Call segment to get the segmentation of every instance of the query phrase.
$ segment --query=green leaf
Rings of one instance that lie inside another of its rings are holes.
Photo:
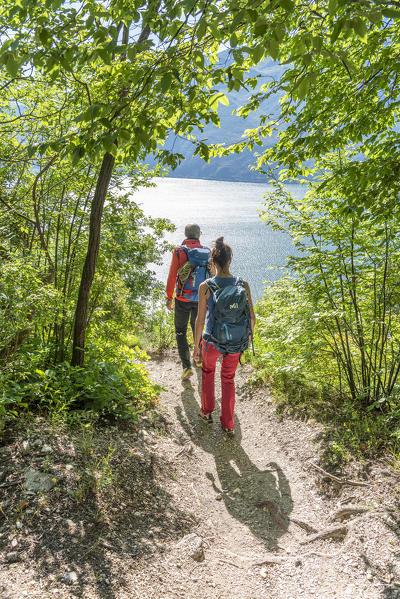
[[[315,81],[316,77],[316,73],[312,72],[310,72],[305,75],[298,83],[294,89],[295,92],[297,96],[300,100],[304,99],[308,93],[311,84]]]
[[[96,54],[101,58],[104,63],[108,65],[111,64],[111,57],[108,51],[104,48],[97,48],[96,50]]]
[[[161,90],[164,92],[170,89],[171,84],[172,80],[172,74],[168,72],[169,73],[166,73],[162,76],[160,84]]]
[[[103,117],[99,119],[100,123],[107,129],[111,128],[113,126],[111,121],[108,119],[104,117]]]
[[[294,10],[295,6],[293,0],[279,0],[279,3],[281,7],[288,11],[290,11]]]
[[[196,36],[198,40],[199,41],[204,38],[207,29],[207,25],[206,20],[207,19],[203,18],[201,19],[200,19],[196,32]]]
[[[258,20],[259,14],[257,10],[253,9],[247,9],[246,11],[252,22],[256,22]]]
[[[84,146],[78,146],[74,151],[72,155],[72,165],[74,165],[75,166],[84,155],[85,154],[85,150]]]
[[[235,16],[232,22],[232,28],[234,28],[234,29],[244,21],[246,20],[246,11],[244,10],[240,10]],[[257,16],[256,19],[254,20],[257,20]]]
[[[46,29],[44,28],[43,27],[39,33],[39,38],[43,45],[46,45],[49,40],[50,38],[51,40],[51,33]]]
[[[271,37],[266,44],[270,55],[274,60],[277,60],[279,56],[279,44],[275,38]]]
[[[127,129],[123,128],[118,131],[118,135],[121,139],[125,141],[129,141],[131,137],[131,132]]]
[[[129,47],[127,51],[127,55],[128,59],[132,62],[135,60],[137,53],[136,47]]]
[[[238,43],[238,39],[235,33],[233,33],[230,38],[230,45],[233,49],[234,48],[236,47]]]
[[[336,14],[336,13],[338,9],[338,0],[329,0],[328,6],[328,10],[329,14],[333,15]]]
[[[382,10],[382,14],[386,17],[389,18],[394,18],[392,19],[400,18],[400,10],[393,8],[389,7]]]
[[[301,55],[306,53],[307,52],[307,48],[305,43],[301,36],[297,36],[294,41],[294,47],[293,45],[294,53],[297,55]]]
[[[28,158],[31,158],[36,153],[37,149],[36,143],[35,145],[29,145],[27,148],[27,154]]]
[[[66,71],[70,72],[73,70],[72,67],[71,63],[68,59],[66,55],[62,54],[61,54],[59,58],[60,64]]]
[[[277,42],[281,42],[285,36],[286,32],[286,30],[283,24],[281,23],[277,23],[274,28],[273,30],[273,34],[274,38]]]
[[[319,53],[321,51],[323,43],[323,40],[322,36],[318,35],[319,36],[314,36],[312,39],[313,46],[316,51],[317,52]]]
[[[255,62],[260,62],[263,58],[265,54],[265,48],[263,44],[261,44],[251,49],[251,54]]]
[[[229,106],[229,100],[226,95],[221,92],[218,93],[213,95],[210,99],[210,107],[212,110],[217,111],[218,106],[218,102],[226,106]]]
[[[364,21],[360,18],[357,18],[353,20],[353,27],[355,32],[360,39],[365,42],[367,40],[368,30]]]
[[[91,119],[95,119],[97,116],[101,108],[101,105],[97,103],[94,103],[93,105],[92,103],[88,109],[88,113]]]
[[[236,91],[240,91],[241,87],[241,81],[239,79],[235,79],[233,82],[233,89]]]
[[[256,37],[265,34],[268,28],[268,24],[266,20],[264,19],[260,19],[255,23],[254,30],[254,34]]]
[[[19,68],[19,62],[18,62],[14,53],[9,53],[7,56],[5,63],[6,68],[9,73],[12,77],[14,77],[18,74]]]
[[[109,134],[103,139],[102,144],[106,152],[113,154],[116,148],[115,144],[114,143],[115,139],[114,135]]]
[[[204,66],[204,56],[202,52],[198,50],[194,52],[194,63],[200,67],[203,68]]]
[[[149,140],[149,137],[147,131],[143,128],[135,128],[135,134],[136,138],[140,140],[143,144],[148,144]]]
[[[371,22],[375,24],[379,24],[381,22],[382,18],[382,13],[379,11],[372,11],[368,13],[368,17]]]
[[[339,36],[343,28],[345,21],[344,19],[338,19],[332,31],[331,36],[331,43],[335,42]]]

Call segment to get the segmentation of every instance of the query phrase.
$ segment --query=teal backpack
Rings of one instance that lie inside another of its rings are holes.
[[[254,351],[253,340],[251,326],[251,318],[250,311],[245,284],[242,279],[236,278],[234,283],[220,288],[214,279],[207,279],[206,283],[212,294],[214,303],[214,308],[212,317],[211,330],[210,334],[204,333],[203,337],[206,343],[206,349],[209,342],[213,343],[219,352],[223,354],[243,353],[249,346],[250,340]]]

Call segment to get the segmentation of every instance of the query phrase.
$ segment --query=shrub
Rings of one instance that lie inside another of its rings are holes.
[[[397,444],[397,424],[399,414],[400,332],[399,290],[400,224],[395,215],[386,214],[386,221],[378,220],[368,209],[362,214],[343,209],[343,195],[351,182],[332,180],[326,175],[326,186],[313,185],[304,198],[292,198],[283,187],[267,198],[264,218],[267,223],[291,236],[298,254],[288,259],[291,275],[267,287],[257,306],[258,317],[256,334],[257,354],[254,360],[259,376],[269,380],[284,404],[333,425],[336,448],[342,443],[354,451],[380,447],[382,443]]]
[[[43,370],[38,368],[31,370],[30,363],[26,364],[25,372],[21,366],[19,372],[2,374],[2,388],[0,396],[0,418],[6,419],[15,416],[22,410],[37,411],[47,413],[55,419],[73,418],[76,413],[90,412],[103,416],[137,419],[138,415],[156,403],[160,388],[150,381],[144,365],[138,361],[146,358],[143,351],[131,349],[123,362],[102,360],[91,356],[84,368],[72,367],[67,361]]]

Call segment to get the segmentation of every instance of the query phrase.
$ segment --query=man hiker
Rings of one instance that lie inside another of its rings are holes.
[[[174,318],[176,338],[179,356],[183,367],[182,380],[186,380],[192,375],[190,350],[187,339],[187,328],[189,320],[194,335],[194,330],[198,307],[198,290],[201,283],[210,276],[210,250],[200,244],[200,227],[196,224],[188,224],[185,228],[185,238],[181,245],[174,249],[170,266],[166,289],[167,300],[165,305],[169,310],[173,310],[173,297],[175,288]],[[196,367],[201,367],[201,357],[196,363]]]

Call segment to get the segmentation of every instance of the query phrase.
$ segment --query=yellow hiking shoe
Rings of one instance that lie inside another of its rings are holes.
[[[182,380],[186,380],[192,376],[193,375],[193,371],[190,367],[185,369],[184,370],[181,377]]]

